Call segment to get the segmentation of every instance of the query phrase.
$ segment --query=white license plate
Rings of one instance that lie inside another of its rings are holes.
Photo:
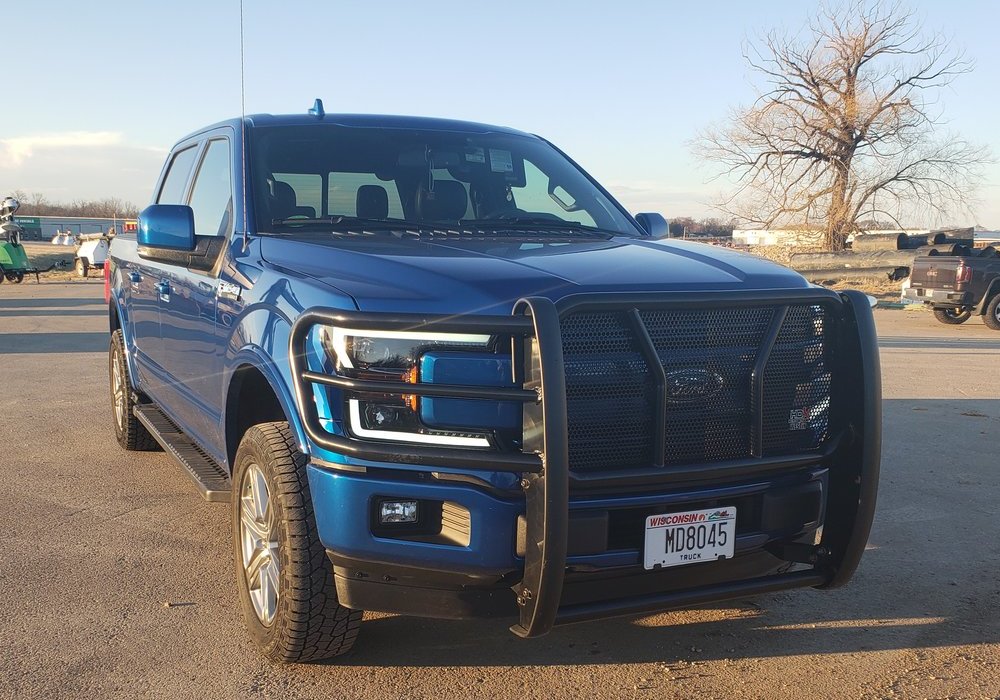
[[[644,567],[648,570],[656,568],[678,566],[733,557],[735,544],[736,509],[731,506],[707,509],[647,516],[645,523]]]

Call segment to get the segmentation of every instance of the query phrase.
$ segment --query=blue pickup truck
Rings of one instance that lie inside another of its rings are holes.
[[[629,213],[588,174],[544,138],[505,128],[440,119],[325,114],[319,101],[306,115],[252,115],[203,128],[173,147],[136,233],[115,238],[108,268],[111,396],[117,440],[125,450],[162,449],[186,470],[207,500],[232,503],[233,554],[242,609],[253,641],[272,660],[309,661],[343,654],[355,643],[364,610],[443,618],[510,616],[514,634],[535,638],[562,624],[662,610],[798,587],[833,588],[848,582],[860,560],[872,522],[880,461],[880,374],[872,312],[864,294],[819,289],[781,266],[728,250],[671,239],[661,215]]]

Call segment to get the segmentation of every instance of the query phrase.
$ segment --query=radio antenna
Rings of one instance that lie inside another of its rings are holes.
[[[240,149],[241,159],[241,182],[242,204],[243,238],[243,251],[247,249],[248,241],[247,186],[248,188],[246,158],[246,118],[245,95],[245,69],[244,46],[244,1],[240,0],[239,6],[240,10],[240,20],[239,24],[240,36],[240,82],[241,104],[241,126],[240,133],[241,145]]]

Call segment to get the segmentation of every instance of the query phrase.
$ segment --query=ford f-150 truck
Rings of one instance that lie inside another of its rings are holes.
[[[256,115],[216,124],[184,138],[172,149],[136,234],[116,237],[108,270],[111,398],[118,442],[127,450],[163,449],[188,472],[207,500],[231,502],[233,550],[241,605],[252,640],[273,660],[306,661],[342,654],[355,642],[363,610],[445,618],[509,616],[519,637],[542,636],[555,625],[662,610],[798,587],[834,588],[851,578],[865,547],[874,510],[880,458],[880,374],[872,312],[864,294],[818,289],[784,267],[728,250],[669,239],[661,215],[629,213],[587,173],[545,139],[506,128],[439,119],[325,114],[320,103],[303,116]]]

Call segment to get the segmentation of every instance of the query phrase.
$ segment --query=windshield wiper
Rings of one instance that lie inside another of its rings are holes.
[[[545,217],[514,217],[510,218],[466,219],[460,221],[461,226],[472,226],[495,229],[543,229],[565,231],[581,231],[587,233],[596,233],[614,236],[625,235],[621,232],[604,229],[570,221],[552,219]]]
[[[327,225],[332,227],[347,226],[362,226],[374,228],[390,228],[425,227],[429,225],[401,219],[379,219],[340,215],[336,216],[312,218],[302,217],[291,217],[271,220],[272,226],[319,225]]]

